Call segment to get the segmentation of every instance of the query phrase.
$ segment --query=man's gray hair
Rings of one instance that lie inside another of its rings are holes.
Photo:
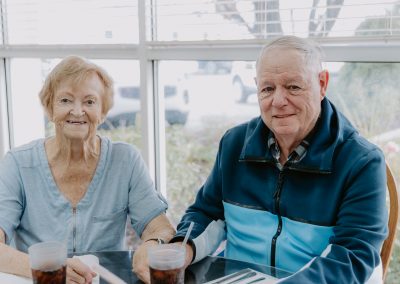
[[[289,35],[285,36],[282,36],[270,42],[263,47],[258,57],[256,64],[257,67],[262,58],[270,49],[277,48],[295,50],[304,55],[304,58],[307,65],[310,65],[310,67],[317,67],[318,71],[322,69],[323,53],[321,47],[317,43],[312,40]]]

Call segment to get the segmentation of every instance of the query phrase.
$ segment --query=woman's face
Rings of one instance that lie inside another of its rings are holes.
[[[54,95],[53,115],[52,120],[56,126],[56,135],[62,135],[69,139],[86,140],[96,135],[97,126],[101,123],[103,118],[102,109],[102,98],[104,91],[103,84],[96,74],[93,74],[78,84],[72,84],[72,80],[66,80],[60,83],[60,85]]]

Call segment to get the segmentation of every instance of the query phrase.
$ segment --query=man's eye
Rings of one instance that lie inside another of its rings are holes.
[[[266,87],[262,89],[259,94],[259,99],[262,99],[268,97],[273,94],[273,93],[275,89],[274,87]]]
[[[301,89],[299,86],[294,85],[290,85],[289,84],[288,89],[292,91],[297,91]]]
[[[274,88],[272,87],[266,87],[260,92],[267,93],[272,93],[274,90]]]

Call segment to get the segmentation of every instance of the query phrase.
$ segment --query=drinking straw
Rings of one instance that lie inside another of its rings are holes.
[[[190,224],[185,236],[185,237],[182,243],[182,246],[185,247],[187,242],[192,229],[194,224],[193,220],[191,223],[190,221]]]
[[[101,265],[99,264],[93,264],[92,266],[93,270],[99,274],[100,276],[101,277],[109,283],[112,284],[127,284],[127,283],[110,271]]]

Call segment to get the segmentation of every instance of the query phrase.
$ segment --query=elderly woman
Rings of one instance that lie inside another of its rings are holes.
[[[139,152],[132,145],[112,142],[107,138],[96,134],[97,127],[105,118],[113,103],[113,82],[107,73],[98,66],[80,57],[70,56],[61,61],[48,76],[40,93],[40,98],[48,117],[55,125],[55,136],[37,140],[8,152],[0,163],[0,271],[30,277],[31,273],[27,252],[29,246],[38,242],[53,240],[67,243],[69,253],[80,252],[123,249],[126,221],[128,216],[137,234],[145,241],[135,254],[135,261],[146,262],[146,246],[155,245],[154,239],[162,239],[167,241],[174,235],[174,230],[165,215],[167,205],[164,199],[157,193]],[[95,273],[77,259],[67,259],[67,282],[80,283],[90,283]],[[15,245],[9,246],[12,240]]]

